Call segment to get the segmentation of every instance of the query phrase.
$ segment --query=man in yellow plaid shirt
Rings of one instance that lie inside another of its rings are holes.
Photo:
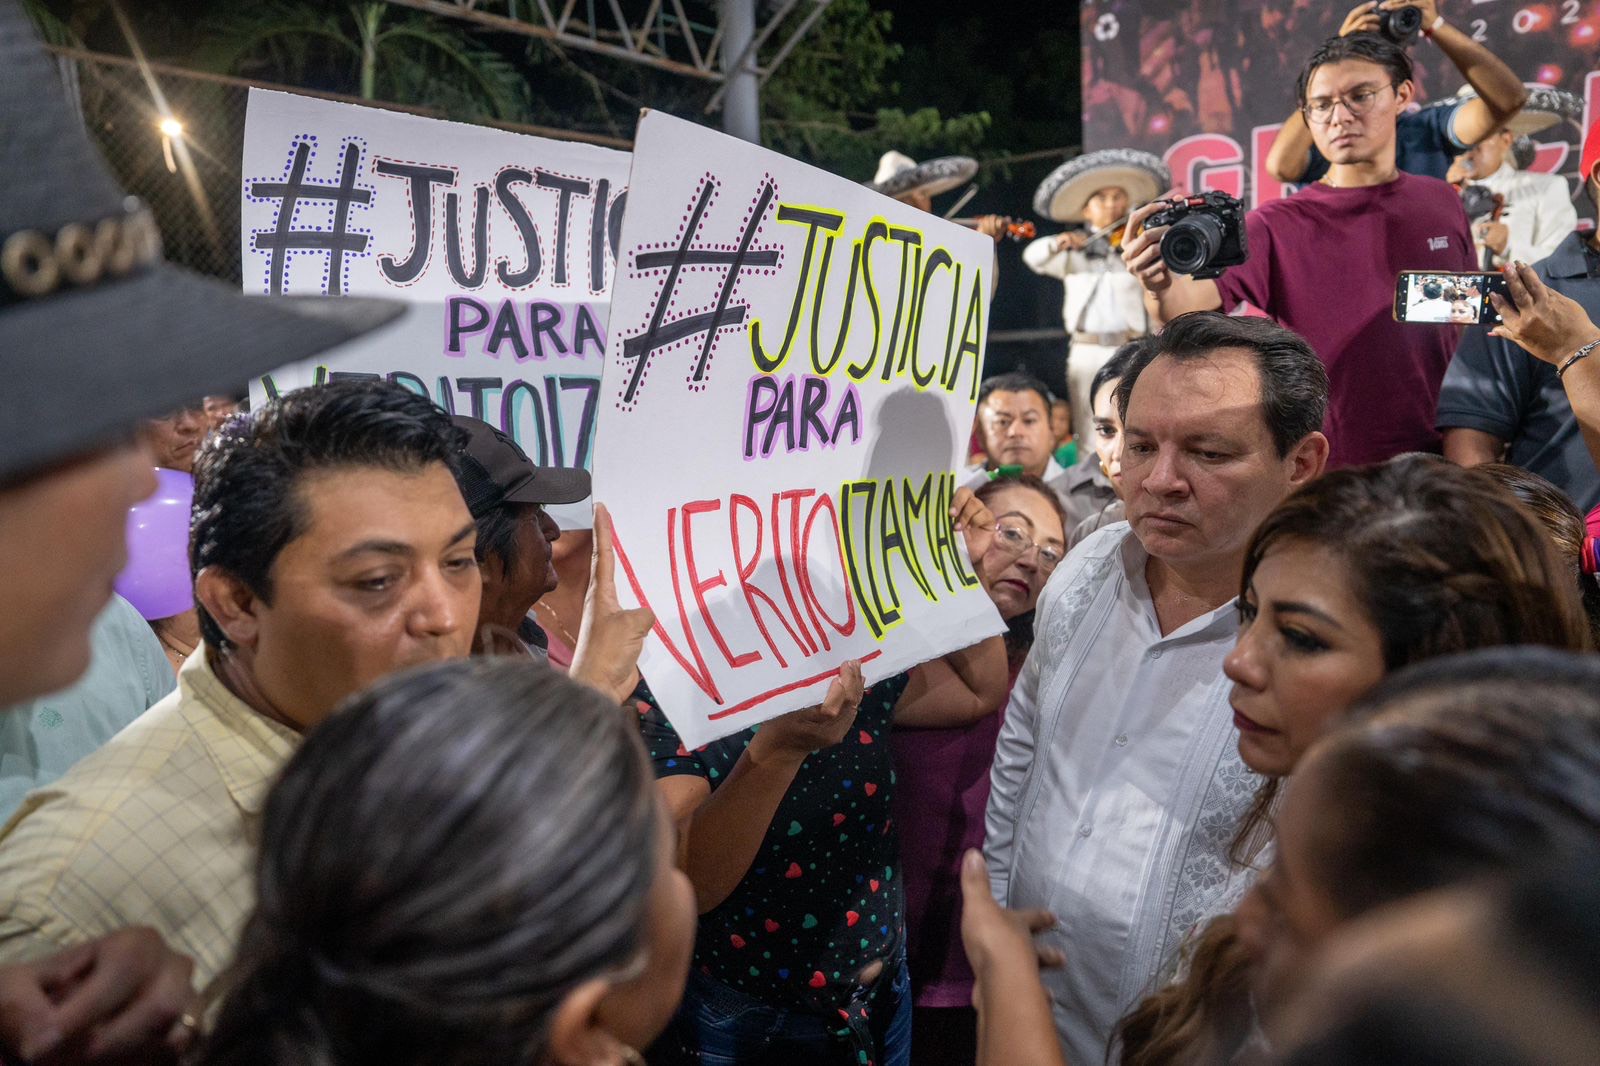
[[[382,382],[339,382],[286,395],[249,419],[232,423],[198,461],[191,552],[204,645],[183,665],[177,690],[48,788],[31,795],[0,835],[0,963],[32,959],[133,924],[152,926],[177,950],[194,957],[196,982],[203,988],[226,967],[253,900],[257,816],[272,781],[304,732],[327,716],[343,698],[396,669],[469,654],[482,583],[474,556],[475,526],[456,482],[456,434],[445,414],[424,397]]]

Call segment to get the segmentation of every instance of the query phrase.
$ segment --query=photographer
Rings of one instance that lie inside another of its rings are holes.
[[[1504,461],[1536,473],[1558,486],[1585,512],[1600,503],[1600,393],[1600,367],[1585,358],[1558,375],[1559,364],[1600,333],[1591,322],[1600,318],[1600,239],[1570,229],[1553,253],[1533,268],[1514,262],[1505,271],[1514,306],[1507,308],[1502,298],[1490,297],[1505,320],[1492,331],[1471,330],[1464,335],[1443,382],[1436,423],[1443,434],[1445,456],[1462,465]],[[1580,163],[1586,193],[1600,196],[1600,121],[1588,131]]]
[[[1600,334],[1593,322],[1600,317],[1600,238],[1572,231],[1551,256],[1533,268],[1515,262],[1505,269],[1512,302],[1490,295],[1504,321],[1486,334],[1474,332],[1465,336],[1442,386],[1437,423],[1444,434],[1445,456],[1465,466],[1504,460],[1545,477],[1567,493],[1585,511],[1600,505],[1600,370],[1587,355],[1561,370],[1571,355]],[[1588,196],[1600,197],[1600,124],[1590,128],[1579,165]]]
[[[1488,137],[1521,109],[1528,93],[1515,73],[1482,45],[1442,19],[1435,0],[1371,0],[1352,8],[1340,30],[1340,36],[1381,32],[1383,16],[1388,15],[1392,33],[1402,9],[1415,9],[1420,16],[1420,34],[1431,40],[1456,67],[1477,95],[1453,107],[1431,107],[1399,117],[1396,151],[1399,170],[1444,179],[1454,157]],[[1308,183],[1320,180],[1329,170],[1329,160],[1317,145],[1300,109],[1286,119],[1266,159],[1267,172],[1279,181]]]
[[[1293,197],[1268,203],[1244,217],[1248,259],[1211,280],[1175,274],[1161,257],[1166,225],[1140,231],[1146,219],[1172,205],[1158,201],[1133,214],[1125,234],[1122,257],[1144,286],[1153,316],[1163,322],[1185,312],[1254,306],[1305,337],[1327,367],[1332,389],[1325,430],[1332,444],[1331,466],[1381,461],[1405,451],[1440,451],[1434,417],[1441,379],[1455,347],[1457,330],[1447,325],[1398,324],[1391,315],[1398,272],[1450,273],[1474,269],[1474,252],[1466,218],[1455,190],[1439,179],[1400,172],[1396,166],[1396,119],[1413,96],[1410,59],[1400,47],[1373,34],[1356,34],[1325,41],[1302,70],[1296,92],[1319,148],[1334,164],[1327,176]]]
[[[1600,330],[1583,304],[1542,283],[1537,271],[1520,262],[1506,269],[1511,301],[1492,293],[1491,300],[1504,319],[1490,334],[1515,344],[1553,369],[1564,389],[1592,461],[1600,465],[1600,360],[1591,358],[1600,348]]]

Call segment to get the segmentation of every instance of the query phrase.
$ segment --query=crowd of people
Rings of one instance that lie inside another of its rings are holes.
[[[0,1062],[287,1066],[292,1063],[878,1064],[1585,1063],[1599,1060],[1600,564],[1586,512],[1600,502],[1600,244],[1572,226],[1537,267],[1506,255],[1494,329],[1400,322],[1390,311],[1398,271],[1435,278],[1479,267],[1477,240],[1501,256],[1520,231],[1472,230],[1456,190],[1398,155],[1412,67],[1363,3],[1305,64],[1282,158],[1325,162],[1321,179],[1246,216],[1249,257],[1212,279],[1179,275],[1161,255],[1160,160],[1127,151],[1076,161],[1041,188],[1041,211],[1077,227],[1029,250],[1028,264],[1063,278],[1075,352],[1064,398],[1023,373],[990,377],[979,392],[973,452],[948,517],[1006,631],[868,685],[858,662],[844,662],[821,703],[689,750],[636,666],[654,617],[618,599],[609,513],[597,502],[591,530],[561,530],[546,509],[590,497],[587,473],[536,465],[507,434],[389,382],[338,380],[237,412],[236,383],[376,328],[392,307],[248,298],[163,263],[148,212],[119,189],[79,128],[18,4],[1,1],[0,348],[14,369],[0,401],[0,782]],[[155,467],[192,474],[191,610],[147,619],[114,595],[128,510],[153,490]],[[1428,127],[1462,156],[1508,129],[1523,102],[1480,49],[1422,0],[1428,30],[1479,90]],[[962,168],[894,158],[878,177],[883,190],[926,209]],[[1582,152],[1584,191],[1600,192],[1600,124]]]

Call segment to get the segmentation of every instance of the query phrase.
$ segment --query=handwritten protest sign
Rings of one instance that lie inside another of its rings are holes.
[[[586,467],[591,457],[615,255],[626,198],[629,156],[622,152],[282,93],[252,89],[248,103],[243,160],[241,250],[246,292],[384,296],[414,304],[395,326],[312,362],[288,366],[251,384],[253,400],[341,375],[377,375],[402,383],[454,412],[482,418],[514,437],[537,464]],[[557,515],[564,526],[587,526],[589,507],[581,503]]]
[[[1001,631],[999,616],[981,589],[948,513],[979,386],[993,261],[991,240],[822,171],[670,116],[650,112],[638,126],[629,210],[622,231],[594,463],[596,494],[613,511],[621,596],[651,608],[658,619],[640,666],[686,744],[693,746],[820,700],[842,661],[859,658],[869,683]]]

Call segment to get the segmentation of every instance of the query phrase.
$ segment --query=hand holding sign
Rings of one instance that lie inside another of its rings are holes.
[[[992,585],[995,574],[987,572],[983,562],[994,539],[995,527],[994,516],[970,488],[963,488],[957,490],[952,499],[951,516],[955,530],[963,534],[968,556],[972,563],[975,574],[986,590]]]
[[[843,663],[838,675],[831,684],[822,705],[792,712],[769,721],[758,730],[748,748],[755,761],[788,759],[797,764],[813,753],[833,746],[843,740],[853,726],[864,694],[864,686],[860,663],[854,659]]]
[[[641,118],[621,239],[595,442],[595,486],[612,501],[621,602],[656,611],[639,663],[659,704],[689,748],[817,702],[847,660],[858,662],[867,681],[877,681],[1004,629],[962,546],[960,533],[985,538],[975,501],[955,498],[982,367],[994,244],[981,235],[790,159],[656,111]]]
[[[637,664],[645,639],[656,619],[649,608],[623,609],[618,600],[615,584],[615,560],[610,516],[604,505],[597,503],[594,507],[594,526],[590,581],[586,595],[581,629],[569,676],[614,697],[619,703],[633,691],[639,679]]]

